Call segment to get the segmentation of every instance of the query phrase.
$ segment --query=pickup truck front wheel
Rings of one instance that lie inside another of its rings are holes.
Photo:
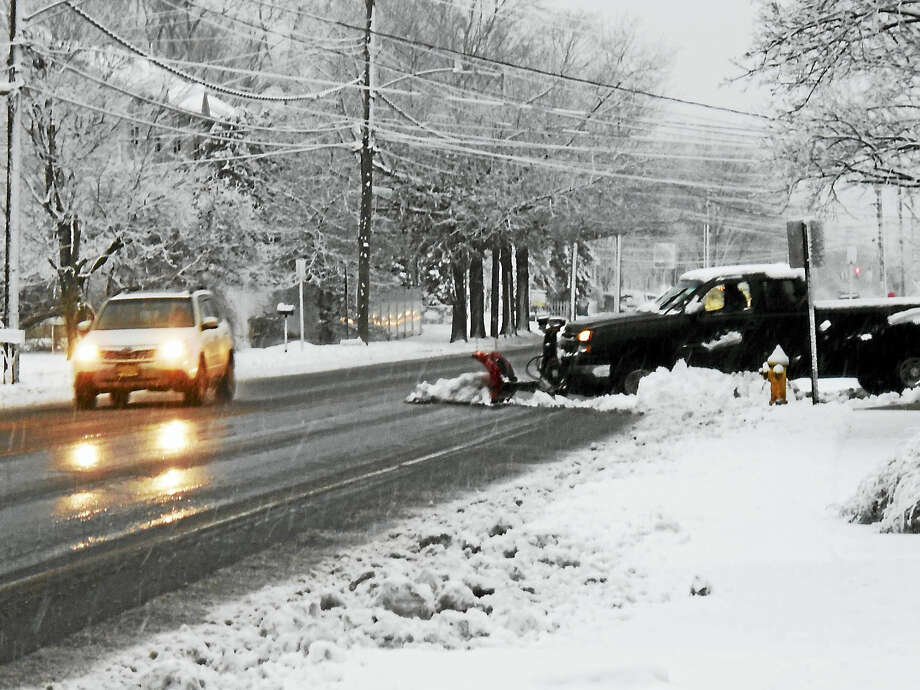
[[[621,391],[625,394],[629,395],[633,395],[637,394],[641,379],[651,373],[649,370],[641,368],[637,368],[630,371],[623,376],[620,387]]]

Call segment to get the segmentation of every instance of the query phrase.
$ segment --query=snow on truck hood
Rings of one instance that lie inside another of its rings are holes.
[[[587,317],[583,317],[575,321],[570,322],[565,325],[566,332],[576,332],[582,329],[598,327],[604,325],[619,324],[619,325],[643,322],[649,322],[661,318],[663,314],[657,311],[649,311],[650,312],[600,313]]]

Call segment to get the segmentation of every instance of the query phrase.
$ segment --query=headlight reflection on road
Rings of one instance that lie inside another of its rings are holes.
[[[61,498],[55,503],[55,514],[68,519],[87,520],[95,514],[105,510],[107,506],[97,491],[80,491]]]
[[[81,441],[73,446],[70,456],[71,462],[77,469],[87,470],[93,468],[99,463],[100,455],[98,445],[92,441]]]
[[[189,448],[192,443],[193,437],[191,425],[185,421],[176,419],[159,426],[156,431],[156,445],[161,452],[170,454],[180,452]]]
[[[184,469],[172,468],[149,480],[148,491],[158,496],[167,497],[193,490],[201,486],[203,482],[203,473],[197,468],[190,468]]]

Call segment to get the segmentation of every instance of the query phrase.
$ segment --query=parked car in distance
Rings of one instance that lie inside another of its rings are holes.
[[[570,390],[636,392],[640,378],[658,366],[671,367],[680,359],[694,366],[714,368],[728,372],[757,370],[776,346],[780,344],[790,359],[790,377],[807,375],[810,368],[807,293],[803,270],[779,263],[707,268],[684,273],[674,287],[658,298],[654,310],[581,319],[567,324],[560,338],[562,372]],[[873,394],[920,386],[920,318],[892,318],[894,314],[920,306],[920,297],[834,300],[816,303],[818,369],[821,376],[856,377],[866,391]]]
[[[188,291],[123,293],[106,300],[94,320],[81,322],[78,327],[81,335],[72,355],[75,404],[78,409],[89,409],[95,406],[96,395],[109,392],[114,407],[125,407],[133,390],[173,390],[183,393],[187,405],[202,405],[213,388],[220,400],[231,400],[235,391],[234,339],[229,323],[221,315],[213,294],[206,290]]]
[[[647,291],[628,289],[624,288],[620,295],[620,312],[636,311],[642,308],[643,306],[655,301],[658,295]],[[603,303],[599,305],[601,312],[610,313],[615,311],[616,297],[614,293],[605,293]]]

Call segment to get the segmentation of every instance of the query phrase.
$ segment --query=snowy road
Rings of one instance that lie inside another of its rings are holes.
[[[117,611],[235,560],[319,520],[349,521],[362,511],[385,514],[450,487],[466,487],[508,474],[532,462],[552,459],[558,451],[610,433],[613,417],[583,410],[510,408],[491,409],[451,405],[411,406],[401,402],[416,382],[478,369],[467,355],[240,383],[239,400],[229,407],[184,408],[172,401],[141,399],[126,410],[101,409],[76,415],[67,407],[8,417],[0,426],[1,528],[5,538],[0,546],[1,655],[10,654],[10,639],[24,646],[86,623],[86,617]],[[48,611],[34,631],[24,635],[16,621],[35,620],[35,611]],[[512,360],[521,371],[530,350],[521,350]]]

